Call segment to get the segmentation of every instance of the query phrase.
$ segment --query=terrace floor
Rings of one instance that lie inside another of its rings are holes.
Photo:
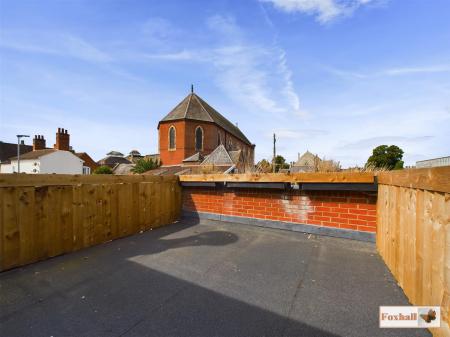
[[[179,223],[17,269],[0,274],[0,335],[7,336],[432,336],[424,329],[378,329],[379,305],[408,305],[408,301],[379,257],[373,244],[271,229],[209,221],[198,224],[183,221]]]

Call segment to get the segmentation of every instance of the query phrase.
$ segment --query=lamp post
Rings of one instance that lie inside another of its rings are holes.
[[[21,139],[27,137],[31,137],[28,135],[17,135],[18,142],[17,151],[17,157],[18,169],[18,173],[20,173],[20,143]]]

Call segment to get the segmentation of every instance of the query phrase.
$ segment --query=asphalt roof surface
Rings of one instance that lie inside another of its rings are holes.
[[[378,329],[379,305],[408,305],[407,300],[378,255],[373,244],[343,239],[323,237],[293,232],[211,221],[194,224],[182,222],[6,272],[0,274],[0,335],[5,336],[394,336],[432,336],[424,329]]]

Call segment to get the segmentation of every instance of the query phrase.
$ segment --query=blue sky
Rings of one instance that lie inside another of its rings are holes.
[[[75,151],[87,151],[97,160],[113,149],[127,154],[132,148],[148,154],[157,152],[157,122],[189,93],[191,82],[197,93],[243,130],[250,140],[256,144],[256,158],[270,157],[272,133],[278,134],[278,151],[290,161],[295,160],[298,152],[310,151],[340,161],[344,166],[363,165],[374,146],[394,143],[404,149],[406,165],[414,164],[416,160],[448,155],[450,151],[450,2],[446,0],[333,0],[159,1],[70,0],[64,1],[2,1],[0,8],[0,141],[16,142],[16,133],[45,134],[49,146],[53,145],[57,127],[68,128]]]

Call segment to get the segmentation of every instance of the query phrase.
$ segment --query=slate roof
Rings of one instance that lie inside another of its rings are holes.
[[[118,175],[127,175],[132,174],[131,170],[134,168],[135,164],[131,164],[119,163],[113,169],[113,174]]]
[[[239,162],[241,155],[242,151],[241,150],[237,150],[235,151],[230,151],[228,152],[234,164],[237,164]]]
[[[234,163],[228,152],[225,148],[224,145],[219,145],[214,151],[209,154],[201,164],[202,165],[233,165]]]
[[[45,155],[47,155],[56,151],[62,151],[64,150],[48,149],[44,149],[40,150],[32,151],[20,155],[20,160],[26,160],[37,159]],[[10,158],[12,160],[17,160],[17,156]]]
[[[211,122],[216,124],[248,145],[252,145],[251,143],[238,127],[229,121],[195,93],[190,93],[187,97],[182,100],[176,107],[163,118],[160,122],[179,120],[185,119],[192,120]]]
[[[135,156],[142,156],[138,150],[134,150],[130,151],[129,155],[132,156],[130,155]]]
[[[193,155],[183,160],[183,162],[198,162],[203,160],[205,158],[199,153],[201,152],[198,152]]]
[[[10,158],[17,155],[17,143],[8,143],[0,141],[0,162],[3,163],[9,161]],[[32,151],[33,147],[29,145],[20,145],[21,158],[25,153]]]
[[[131,162],[127,159],[123,157],[119,156],[108,156],[102,159],[97,162],[100,165],[104,165],[109,166],[112,168],[117,164],[123,163],[124,164],[131,164]]]
[[[109,151],[111,152],[107,153],[107,156],[118,156],[122,157],[124,156],[121,152],[115,151]]]

